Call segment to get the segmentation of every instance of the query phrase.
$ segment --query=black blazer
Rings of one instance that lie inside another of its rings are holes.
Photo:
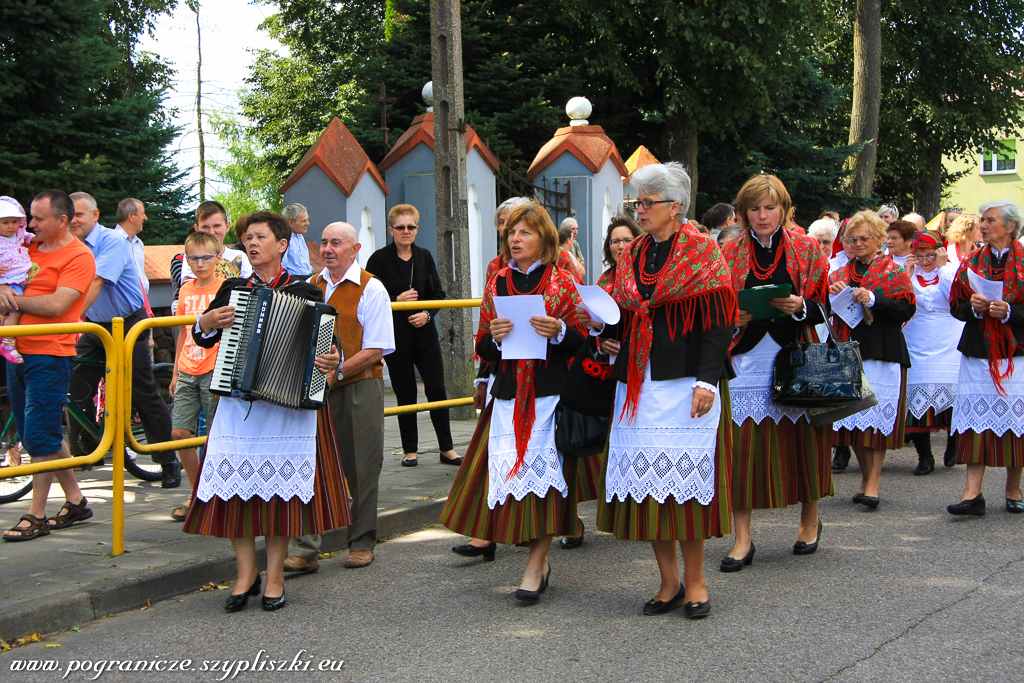
[[[410,289],[410,267],[411,263],[412,288],[416,290],[420,301],[445,299],[445,295],[433,257],[427,249],[412,245],[413,257],[407,262],[399,258],[396,245],[391,243],[373,253],[367,261],[366,270],[375,276],[384,284],[392,301],[396,301],[400,294]],[[419,328],[413,327],[407,319],[417,311],[394,311],[393,315],[396,351],[411,352],[415,349],[423,349],[439,341],[435,319],[437,309],[430,309],[430,322]]]
[[[983,359],[988,358],[981,325],[982,321],[975,317],[969,300],[958,305],[951,305],[951,316],[966,323],[957,349],[966,357]],[[1016,305],[1010,305],[1010,318],[1008,322],[1016,340],[1024,339],[1024,306]],[[1013,353],[1014,357],[1024,355],[1024,350],[1018,344]]]

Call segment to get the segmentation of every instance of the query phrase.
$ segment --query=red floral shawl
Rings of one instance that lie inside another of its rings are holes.
[[[505,265],[501,254],[499,254],[490,261],[485,272],[485,277],[484,279],[485,287],[498,272]]]
[[[575,263],[567,250],[560,250],[557,263],[557,267],[562,270],[578,283],[583,285],[583,279],[580,275]]]
[[[634,264],[642,255],[653,237],[645,235],[633,241],[630,247],[619,259],[612,297],[632,316],[629,322],[630,358],[627,375],[627,396],[620,419],[628,413],[630,423],[636,415],[641,388],[649,361],[653,337],[653,309],[664,306],[679,306],[679,316],[671,315],[670,320],[683,320],[681,329],[670,327],[670,335],[674,338],[676,334],[689,335],[695,326],[704,331],[720,324],[723,316],[727,323],[735,324],[737,320],[737,301],[729,269],[714,240],[700,233],[686,222],[673,237],[674,246],[650,299],[644,300],[637,286]],[[698,310],[702,312],[701,319],[697,319]]]
[[[891,299],[904,299],[916,306],[916,297],[911,283],[904,269],[889,258],[881,256],[876,256],[863,276],[860,285],[854,284],[855,268],[858,261],[855,257],[844,267],[833,272],[829,279],[829,284],[842,281],[851,287],[860,287]],[[833,326],[841,341],[849,341],[852,330],[836,315]]]
[[[616,268],[613,266],[603,272],[596,284],[610,294],[612,293],[614,287]]]
[[[815,240],[786,229],[778,231],[786,257],[786,268],[794,286],[794,294],[801,296],[806,300],[813,300],[825,305],[828,289],[828,278],[829,264]],[[732,286],[737,295],[744,287],[750,271],[754,237],[748,229],[739,239],[733,240],[722,248],[723,255],[732,273]],[[736,346],[743,334],[743,330],[733,338],[732,347]]]
[[[501,361],[504,368],[506,363],[515,363],[517,387],[513,417],[515,428],[517,459],[507,478],[513,478],[524,464],[526,451],[535,420],[535,384],[536,366],[539,360]],[[579,298],[570,274],[550,265],[544,267],[550,271],[549,282],[543,294],[548,315],[563,321],[567,326],[579,328],[575,312]],[[497,276],[488,280],[481,306],[480,321],[476,339],[478,343],[489,331],[490,322],[496,318],[494,299],[497,295],[497,281],[512,276],[506,265],[497,272]]]
[[[987,245],[976,250],[961,262],[951,289],[950,301],[953,306],[968,303],[973,292],[970,286],[967,272],[968,268],[986,279],[1003,282],[1003,300],[1012,305],[1024,304],[1024,247],[1014,239],[1011,244],[1003,272],[994,271],[991,265],[991,247]],[[1015,338],[1011,327],[987,315],[980,321],[989,364],[989,371],[999,394],[1006,396],[1001,380],[1012,375],[1014,368],[1013,355],[1020,341]],[[1006,371],[1000,374],[998,362],[1004,358],[1008,361]]]

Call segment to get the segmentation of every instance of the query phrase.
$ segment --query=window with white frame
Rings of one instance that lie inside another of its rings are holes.
[[[1001,141],[996,149],[983,149],[981,156],[980,173],[983,175],[1016,173],[1016,139]]]

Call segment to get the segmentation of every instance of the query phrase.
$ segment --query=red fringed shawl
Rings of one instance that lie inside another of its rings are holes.
[[[991,265],[991,247],[987,245],[975,251],[961,262],[951,290],[950,305],[958,305],[968,302],[973,292],[970,286],[967,271],[968,267],[986,280],[1003,281],[1003,299],[1012,306],[1024,303],[1024,246],[1013,240],[1003,271],[994,270]],[[1012,375],[1014,368],[1013,355],[1020,342],[1015,339],[1011,326],[987,315],[980,322],[988,359],[990,374],[999,394],[1006,396],[1001,380]],[[1000,373],[999,360],[1007,360],[1006,372]]]
[[[577,269],[576,265],[568,251],[564,250],[560,250],[556,266],[578,283],[583,285],[583,279]]]
[[[627,375],[627,397],[620,419],[628,413],[630,423],[636,415],[641,388],[649,361],[653,339],[653,310],[660,307],[676,307],[679,311],[669,313],[671,337],[690,334],[694,329],[707,330],[716,325],[715,310],[723,313],[727,322],[735,324],[737,320],[737,301],[729,269],[714,240],[701,234],[687,223],[673,236],[674,246],[650,299],[644,300],[639,291],[635,275],[634,262],[642,258],[648,244],[654,239],[648,234],[633,241],[630,247],[620,258],[616,268],[616,278],[612,296],[624,310],[632,314],[629,324],[630,351],[631,355]],[[672,325],[672,320],[682,320],[681,329]]]
[[[515,363],[515,370],[517,386],[513,417],[517,454],[517,460],[506,479],[512,479],[524,465],[525,455],[535,420],[535,379],[537,363],[542,361],[529,360],[502,361],[503,367],[508,363]],[[570,274],[552,266],[544,266],[549,270],[549,283],[543,293],[547,314],[566,323],[567,327],[576,327],[582,331],[576,319],[575,308],[580,301]],[[499,270],[496,277],[490,279],[487,284],[481,306],[480,322],[476,338],[478,343],[489,331],[490,322],[496,317],[494,299],[497,295],[497,280],[512,277],[507,265]]]
[[[855,282],[857,258],[851,260],[846,266],[835,271],[829,278],[829,285],[841,281],[854,288],[863,288],[891,299],[904,299],[916,306],[916,297],[910,280],[903,268],[889,258],[876,256],[864,274],[859,284]],[[849,341],[852,331],[841,318],[835,316],[833,326],[841,341]]]
[[[500,253],[490,261],[485,272],[485,277],[484,279],[485,287],[505,264],[504,263],[502,255]]]
[[[828,291],[828,278],[829,264],[815,240],[788,230],[779,231],[786,258],[786,268],[794,286],[793,293],[807,300],[814,300],[824,305]],[[737,295],[744,287],[749,274],[753,248],[752,242],[754,238],[749,230],[741,237],[726,244],[722,249],[723,255],[732,273],[732,286]],[[743,330],[733,338],[732,348],[742,339]]]
[[[616,268],[613,266],[603,272],[596,284],[610,294],[612,293],[614,285],[615,279]]]

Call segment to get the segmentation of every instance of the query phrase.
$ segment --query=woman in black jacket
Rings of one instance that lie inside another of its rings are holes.
[[[443,300],[445,296],[433,257],[429,251],[413,244],[418,230],[419,212],[412,205],[400,204],[389,211],[389,229],[393,242],[378,250],[368,258],[366,270],[382,281],[393,302]],[[430,310],[416,311],[393,311],[396,350],[385,358],[398,406],[416,404],[417,390],[414,367],[419,370],[428,402],[447,400],[438,331],[434,322],[434,312]],[[463,459],[454,451],[448,408],[429,411],[438,442],[441,464],[460,466]],[[401,465],[412,468],[418,464],[418,440],[417,417],[415,413],[405,413],[398,416],[402,444],[405,455]]]

